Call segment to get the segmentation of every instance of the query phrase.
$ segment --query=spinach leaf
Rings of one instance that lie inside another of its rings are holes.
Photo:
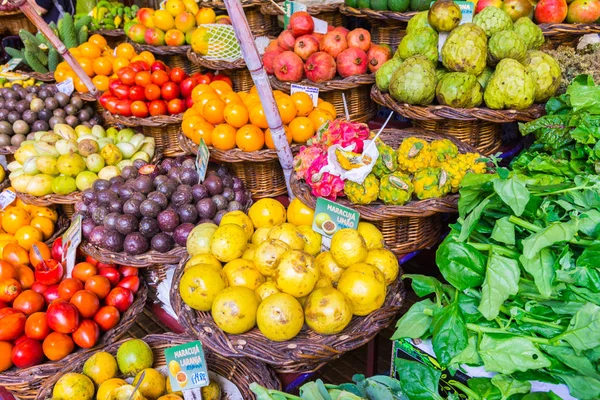
[[[436,253],[436,262],[444,278],[452,285],[460,290],[464,290],[470,288],[480,286],[484,280],[486,257],[472,246],[466,243],[460,243],[455,241],[453,236],[449,235],[439,247]]]
[[[544,370],[528,370],[530,371],[520,372],[518,371],[510,375],[517,379],[522,380],[533,381],[533,380],[555,384],[560,384],[561,382],[560,380],[554,377],[549,373]]]
[[[581,375],[559,374],[554,374],[568,386],[570,394],[578,399],[585,400],[595,400],[600,398],[600,381],[596,380],[596,379]]]
[[[459,292],[458,297],[458,305],[461,310],[466,322],[471,323],[481,319],[482,315],[478,310],[478,306],[480,302],[480,298],[474,297],[462,292]]]
[[[433,302],[429,299],[425,299],[425,300],[415,303],[398,321],[396,325],[396,330],[391,339],[392,340],[397,340],[403,338],[410,338],[415,339],[424,336],[430,328],[432,321],[432,317],[422,312],[426,309],[433,309],[435,306]]]
[[[467,346],[468,339],[466,325],[460,309],[456,301],[449,306],[435,311],[433,318],[432,327],[433,336],[432,341],[433,348],[438,360],[442,366],[448,366],[453,358],[462,352]]]
[[[497,317],[501,306],[511,295],[516,295],[518,291],[518,286],[520,275],[520,269],[516,260],[501,256],[492,251],[488,261],[487,270],[484,282],[481,289],[482,295],[481,301],[478,309],[485,318],[491,320]]]
[[[552,224],[527,238],[522,241],[523,253],[527,258],[531,259],[541,250],[555,244],[572,240],[577,232],[577,223],[574,219],[568,222]]]
[[[587,303],[574,315],[570,322],[568,327],[564,333],[556,337],[554,341],[561,340],[565,340],[572,346],[575,351],[579,353],[585,350],[591,349],[600,346],[600,306],[591,303]]]
[[[577,258],[576,263],[576,267],[595,268],[600,268],[600,245],[596,245],[594,246],[585,248],[581,255]]]
[[[511,377],[507,375],[501,374],[494,375],[491,380],[491,383],[499,389],[502,395],[502,400],[507,399],[514,394],[525,393],[529,393],[531,389],[531,384],[528,382],[522,382]]]
[[[407,395],[410,400],[444,400],[439,394],[439,381],[441,376],[441,372],[434,369],[419,362],[406,360],[398,358],[395,361],[396,370],[398,374],[401,387],[403,392]]]
[[[481,217],[484,210],[491,201],[492,195],[490,195],[478,204],[467,216],[463,221],[461,231],[457,240],[459,242],[464,242],[471,234],[477,223]]]
[[[562,400],[562,398],[551,391],[547,393],[542,392],[538,392],[530,393],[524,396],[521,400]]]
[[[510,222],[508,217],[503,217],[503,218],[496,220],[492,233],[490,237],[495,241],[509,245],[515,245],[515,226]]]
[[[504,180],[497,179],[493,181],[494,190],[506,205],[508,205],[513,211],[516,216],[521,216],[529,202],[530,194],[524,183],[520,181],[517,177],[513,176],[511,178]]]
[[[501,337],[484,334],[480,344],[479,353],[483,361],[486,371],[510,374],[516,371],[525,371],[531,369],[539,369],[549,367],[551,364],[547,357],[528,339],[520,337]]]
[[[462,216],[466,216],[474,207],[478,205],[485,196],[486,189],[485,188],[486,184],[498,176],[491,174],[466,174],[461,183],[460,194],[458,205],[459,214]]]
[[[523,255],[519,257],[519,260],[523,266],[524,270],[532,276],[537,287],[541,295],[548,298],[552,295],[552,286],[555,274],[554,267],[555,260],[553,251],[547,248],[544,248],[532,258],[528,258]]]
[[[478,343],[478,339],[476,335],[472,335],[468,337],[468,342],[467,346],[461,353],[457,355],[451,360],[450,365],[460,364],[475,365],[481,365],[482,361],[479,355],[477,347]]]
[[[299,391],[301,398],[305,399],[303,398],[314,400],[332,400],[329,393],[320,379],[314,382],[309,382],[300,387]]]
[[[435,293],[438,297],[441,296],[442,291],[442,285],[440,281],[433,277],[424,275],[407,274],[403,276],[403,279],[407,278],[412,280],[412,287],[416,294],[420,297],[424,297],[430,294]]]
[[[500,400],[502,396],[501,392],[497,387],[493,385],[490,378],[485,378],[481,377],[479,378],[472,378],[467,381],[467,384],[470,389],[481,397],[481,399],[490,400]]]
[[[582,374],[600,380],[600,376],[593,365],[585,356],[577,355],[573,349],[569,347],[557,346],[552,346],[542,345],[541,349],[569,367]]]
[[[577,267],[568,271],[557,270],[557,280],[566,283],[574,284],[582,288],[586,288],[595,293],[600,293],[600,273],[596,269]]]
[[[592,238],[596,239],[600,237],[600,211],[592,209],[590,210],[586,210],[585,213],[580,216],[579,221],[579,230],[583,233]]]

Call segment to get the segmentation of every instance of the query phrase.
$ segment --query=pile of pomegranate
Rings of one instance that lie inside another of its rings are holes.
[[[393,56],[389,46],[372,44],[369,31],[359,28],[350,31],[343,27],[335,27],[329,26],[326,34],[314,33],[314,19],[306,12],[296,12],[291,16],[288,28],[281,33],[278,38],[270,43],[263,56],[263,63],[268,74],[275,75],[278,80],[290,82],[299,82],[305,77],[309,80],[316,83],[328,81],[334,78],[338,74],[343,78],[364,74],[368,71],[374,73],[388,60]]]

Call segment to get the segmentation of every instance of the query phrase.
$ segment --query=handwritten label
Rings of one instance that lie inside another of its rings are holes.
[[[296,84],[291,84],[291,88],[290,93],[292,95],[297,92],[304,92],[308,94],[311,98],[313,102],[313,107],[317,107],[318,103],[319,93],[319,89],[315,87],[308,86]]]
[[[284,1],[284,29],[287,29],[291,16],[294,12],[301,11],[305,11],[307,10],[307,6],[305,4],[297,2],[289,1],[285,0],[287,1]]]
[[[471,2],[467,1],[459,1],[455,0],[454,2],[460,7],[462,15],[460,25],[472,22],[474,14],[475,8],[475,4]],[[438,45],[439,61],[441,61],[442,48],[449,35],[450,32],[439,32]],[[434,1],[430,4],[433,5]]]
[[[209,150],[206,144],[202,138],[201,140],[198,149],[196,161],[196,167],[199,177],[199,181],[200,183],[204,181],[206,174],[210,156]]]
[[[1,193],[0,194],[0,210],[3,210],[9,205],[16,199],[16,193],[10,190],[6,190]]]
[[[69,78],[64,81],[56,84],[57,89],[61,92],[66,94],[70,96],[73,92],[74,90],[74,86],[73,79]]]
[[[314,31],[315,33],[326,34],[328,31],[328,24],[326,21],[313,17],[312,17],[314,24]]]
[[[312,229],[316,232],[322,235],[322,244],[328,249],[332,237],[338,230],[347,228],[356,229],[360,218],[359,212],[329,200],[322,198],[317,198],[315,210],[315,216],[313,220]]]
[[[2,71],[0,72],[8,72],[14,70],[22,61],[22,59],[20,58],[13,58],[7,62],[2,68]]]
[[[172,391],[184,390],[184,391],[193,391],[209,384],[209,377],[201,341],[195,341],[184,344],[168,348],[164,350]]]
[[[71,277],[71,273],[75,264],[77,248],[81,242],[82,236],[82,215],[77,215],[73,220],[70,226],[62,236],[63,252],[63,265],[66,265],[67,277]]]

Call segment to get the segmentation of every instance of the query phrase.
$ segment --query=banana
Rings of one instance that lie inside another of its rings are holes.
[[[114,23],[115,27],[119,28],[120,25],[122,21],[122,18],[120,16],[116,16],[114,20]]]

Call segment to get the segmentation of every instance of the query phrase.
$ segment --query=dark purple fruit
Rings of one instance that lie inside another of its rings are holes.
[[[124,201],[123,199],[117,199],[113,201],[112,201],[109,206],[109,209],[111,212],[120,213],[118,214],[122,213]]]
[[[87,206],[83,201],[79,201],[74,205],[75,213],[78,214],[79,214],[86,218],[87,214]]]
[[[245,190],[243,182],[239,177],[234,176],[233,178],[232,176],[233,183],[232,187],[235,191],[240,190]]]
[[[213,220],[218,226],[221,222],[221,220],[224,215],[229,211],[225,210],[219,210],[215,215],[213,218]]]
[[[203,183],[209,191],[210,195],[215,196],[213,195],[221,194],[223,190],[223,186],[222,181],[220,177],[216,175],[212,175],[208,177],[207,177]]]
[[[180,223],[179,217],[177,213],[174,209],[169,209],[161,211],[158,216],[157,219],[161,231],[166,232],[173,232]]]
[[[137,159],[133,162],[133,166],[139,170],[141,168],[148,164],[148,163],[143,160],[139,159]]]
[[[124,203],[123,208],[123,213],[132,215],[138,218],[142,218],[142,214],[140,213],[140,209],[141,201],[132,199],[129,199]]]
[[[161,168],[165,170],[167,172],[174,166],[175,162],[172,158],[165,158],[161,163]]]
[[[172,237],[166,234],[161,232],[154,236],[151,240],[151,249],[161,253],[165,253],[172,249],[175,243]]]
[[[82,221],[82,235],[84,239],[89,240],[91,232],[96,226],[92,219],[90,218],[84,218]]]
[[[91,188],[87,188],[89,189],[85,189],[82,193],[82,199],[85,204],[88,205],[93,202],[96,201],[96,195],[93,189]]]
[[[222,196],[228,201],[233,201],[235,198],[235,194],[234,190],[230,187],[225,187],[222,193]]]
[[[145,194],[151,193],[152,189],[152,179],[150,176],[146,175],[139,175],[133,182],[133,189],[138,192]]]
[[[160,173],[161,172],[159,167],[154,165],[149,164],[140,168],[138,172],[142,175],[148,177],[152,180],[157,177]]]
[[[177,184],[169,180],[169,181],[166,182],[162,184],[157,187],[157,191],[161,192],[162,193],[169,198],[172,196],[175,191],[177,187]]]
[[[188,157],[182,164],[181,166],[184,168],[188,168],[196,170],[195,169],[196,167],[195,160],[196,159]]]
[[[141,203],[140,208],[140,212],[144,217],[155,218],[158,216],[162,209],[160,205],[154,201],[152,200],[146,199]]]
[[[137,231],[139,226],[138,219],[134,215],[128,214],[123,214],[118,217],[116,223],[116,230],[120,233],[124,235]]]
[[[167,172],[167,176],[171,179],[175,181],[179,182],[179,177],[181,169],[178,167],[173,167]]]
[[[245,204],[247,201],[247,196],[245,191],[243,190],[235,190],[234,195],[234,200],[240,202],[241,204]]]
[[[199,217],[202,218],[212,219],[217,211],[216,204],[209,198],[205,198],[196,203],[196,208],[198,212]]]
[[[177,227],[173,233],[173,238],[176,244],[180,246],[186,246],[187,238],[189,235],[192,229],[194,229],[194,224],[192,223],[183,223]]]
[[[230,201],[227,208],[228,211],[232,211],[243,210],[243,208],[242,204],[237,201]]]
[[[208,197],[208,189],[202,184],[197,184],[192,187],[192,192],[194,199],[195,202],[197,202],[207,197]]]
[[[96,209],[97,208],[99,207],[98,203],[94,202],[93,202],[88,205],[88,214],[91,217]]]
[[[108,205],[113,201],[118,199],[118,194],[114,192],[109,189],[105,190],[100,190],[96,193],[96,197],[97,201],[100,205]]]
[[[212,197],[212,201],[215,203],[217,210],[226,210],[228,203],[227,199],[224,196],[220,195],[215,195]]]
[[[173,195],[171,198],[171,201],[176,208],[177,208],[185,204],[190,204],[193,200],[193,196],[191,192],[192,191],[177,190]]]
[[[155,219],[145,217],[140,220],[139,226],[139,232],[146,237],[150,239],[160,232],[160,229],[158,223]]]
[[[47,121],[41,119],[35,121],[32,126],[32,132],[44,131],[48,131],[49,129],[49,125]]]
[[[104,235],[103,242],[101,246],[105,249],[112,252],[119,252],[123,251],[124,240],[124,236],[118,232],[114,230],[107,230]]]
[[[125,183],[125,179],[121,176],[116,176],[114,177],[113,177],[108,181],[112,184],[110,185],[121,184]]]
[[[125,180],[136,179],[138,175],[138,171],[135,167],[131,166],[127,166],[126,168],[125,166],[121,172],[121,178],[122,176]]]
[[[89,236],[89,240],[91,244],[98,246],[102,246],[101,245],[103,241],[105,232],[106,232],[106,228],[104,226],[100,225],[101,226],[95,226],[92,230]]]
[[[132,200],[136,200],[140,202],[140,203],[146,200],[146,196],[142,193],[135,191],[135,188],[133,188],[134,192],[132,194],[130,198]]]
[[[180,173],[179,175],[180,183],[192,186],[191,185],[197,184],[199,180],[199,176],[196,170],[191,168],[183,168]]]
[[[141,233],[137,232],[133,232],[126,235],[123,245],[124,250],[127,254],[132,255],[137,255],[142,254],[148,251],[149,246],[148,241]]]
[[[94,211],[92,214],[92,218],[95,224],[98,225],[102,225],[105,217],[109,214],[109,210],[108,207],[102,206],[98,206]]]
[[[154,188],[156,188],[160,185],[168,181],[169,178],[165,175],[159,175],[154,179],[153,184]]]
[[[94,191],[109,190],[111,185],[109,181],[102,179],[98,179],[94,181],[93,186]]]
[[[147,197],[148,200],[151,200],[158,204],[161,208],[161,210],[167,208],[169,201],[167,197],[162,193],[157,191],[156,191],[149,193]]]
[[[212,219],[204,218],[199,220],[198,224],[210,223],[211,224],[216,225],[214,221]]]
[[[116,230],[117,225],[117,221],[120,216],[120,214],[112,212],[108,214],[105,218],[103,222],[103,226],[108,229]]]
[[[126,200],[130,199],[132,194],[134,193],[133,188],[132,190],[131,186],[126,183],[119,188],[118,193],[120,198]]]
[[[231,176],[227,175],[227,176],[222,177],[222,181],[224,188],[231,188],[233,185],[233,180]]]
[[[186,204],[180,207],[177,210],[180,220],[181,223],[192,223],[192,224],[196,223],[196,222],[198,218],[198,212],[193,204]]]

